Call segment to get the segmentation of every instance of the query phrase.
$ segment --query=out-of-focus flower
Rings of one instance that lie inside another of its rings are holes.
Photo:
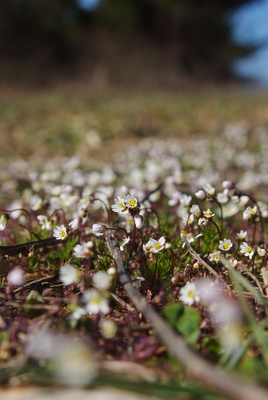
[[[190,209],[190,213],[192,213],[196,218],[197,216],[197,218],[201,216],[201,211],[199,206],[195,204],[193,205],[192,205]]]
[[[223,242],[221,239],[219,242],[219,249],[223,250],[224,251],[229,251],[230,249],[233,245],[230,239],[228,239],[224,238]]]
[[[109,319],[107,320],[102,320],[101,323],[100,331],[103,337],[109,339],[114,337],[117,331],[117,326],[114,321],[113,321]]]
[[[51,221],[48,220],[47,216],[43,215],[38,215],[37,217],[37,221],[38,220],[42,230],[50,230],[52,229],[52,225]]]
[[[82,218],[78,216],[79,217],[76,217],[68,224],[72,230],[76,230],[80,227],[82,222]]]
[[[9,272],[7,276],[7,281],[9,285],[14,286],[22,286],[25,282],[25,276],[24,272],[21,268],[17,267],[16,267]]]
[[[197,288],[195,283],[193,282],[188,282],[185,286],[180,289],[180,299],[183,303],[189,305],[193,305],[196,301],[196,303],[199,302],[200,298],[198,293],[197,292]]]
[[[215,188],[210,185],[209,183],[205,183],[203,186],[204,191],[209,195],[212,196],[215,194]]]
[[[89,313],[96,314],[100,313],[107,314],[109,313],[109,306],[107,297],[103,296],[98,290],[87,290],[84,292],[83,299],[84,300],[86,307],[86,311]]]
[[[223,192],[217,193],[217,201],[222,204],[227,203],[229,199],[228,196],[228,189],[225,189]]]
[[[72,265],[70,264],[66,264],[62,266],[59,273],[59,277],[61,281],[64,285],[70,285],[76,283],[80,280],[82,273],[82,272]]]
[[[73,252],[74,250],[73,255],[78,258],[90,258],[92,255],[92,249],[94,245],[92,241],[88,241],[88,242],[81,244],[83,245],[78,244],[74,247]]]
[[[214,215],[210,209],[205,210],[207,211],[203,211],[203,216],[208,219],[212,218],[215,214]]]
[[[93,224],[92,229],[92,233],[96,236],[98,237],[103,235],[106,232],[107,228],[105,225],[95,224]]]
[[[205,193],[203,190],[200,190],[196,192],[195,195],[198,199],[203,200],[206,198],[206,194]]]
[[[123,240],[122,244],[120,246],[120,250],[123,251],[124,250],[124,246],[130,242],[130,237],[127,237],[127,238]]]
[[[253,258],[254,254],[254,249],[250,246],[246,243],[248,242],[243,242],[240,247],[240,252],[246,256],[247,258],[248,256],[250,260]]]
[[[239,230],[241,231],[237,233],[237,236],[239,240],[242,240],[246,238],[247,236],[247,231],[241,230]]]
[[[257,250],[258,254],[260,257],[264,257],[266,254],[266,250],[264,248],[258,247]]]
[[[150,239],[146,245],[143,245],[143,249],[145,253],[157,253],[164,249],[165,239],[162,235],[159,240],[151,239]]]
[[[103,291],[108,290],[111,284],[111,277],[107,272],[103,271],[98,271],[93,277],[93,284],[98,290]]]
[[[4,214],[3,213],[0,217],[0,231],[5,229],[7,223],[7,219],[8,220],[6,215]]]
[[[142,229],[141,228],[143,225],[143,219],[142,215],[138,214],[137,213],[134,217],[134,221],[135,225],[138,229]]]
[[[64,224],[60,225],[62,226],[57,226],[53,231],[53,236],[58,240],[65,240],[68,236],[67,230]]]
[[[212,262],[219,262],[219,257],[221,253],[220,251],[215,251],[217,252],[210,253],[208,257],[209,261]]]
[[[256,216],[257,214],[257,206],[253,206],[255,207],[247,207],[245,211],[243,213],[243,219],[245,220],[249,220],[251,218]]]

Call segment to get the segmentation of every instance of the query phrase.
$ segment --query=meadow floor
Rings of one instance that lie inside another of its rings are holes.
[[[53,399],[63,395],[66,400],[71,393],[82,400],[88,388],[100,396],[105,387],[129,391],[126,396],[177,399],[265,399],[268,395],[267,369],[268,365],[268,270],[267,265],[268,245],[268,93],[236,90],[189,93],[89,93],[85,88],[77,87],[45,92],[1,92],[0,99],[0,381],[2,395],[21,399],[48,398],[47,389],[55,390]]]

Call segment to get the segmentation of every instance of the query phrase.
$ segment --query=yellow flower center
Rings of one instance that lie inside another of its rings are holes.
[[[163,246],[159,243],[158,242],[155,246],[156,251],[157,250],[161,250],[159,249]]]
[[[136,200],[135,199],[131,199],[129,202],[129,206],[132,208],[135,208],[136,204]]]

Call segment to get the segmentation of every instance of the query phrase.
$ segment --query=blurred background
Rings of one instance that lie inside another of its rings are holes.
[[[234,83],[244,79],[264,84],[268,82],[267,62],[268,58],[268,22],[268,0],[63,0],[10,0],[0,2],[0,84],[39,87],[50,87],[51,85],[81,81],[85,84],[98,88],[112,87],[173,89],[212,84]]]

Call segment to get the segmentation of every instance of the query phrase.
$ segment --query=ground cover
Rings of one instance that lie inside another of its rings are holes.
[[[0,101],[2,147],[1,152],[0,272],[1,284],[0,345],[1,383],[6,385],[27,383],[84,387],[109,384],[137,389],[133,379],[139,379],[141,392],[164,398],[220,398],[262,398],[266,397],[267,378],[265,373],[268,361],[267,328],[267,236],[268,202],[266,190],[268,181],[266,95],[225,93],[178,96],[174,95],[142,95],[92,96],[65,92],[60,94],[31,94],[28,99],[17,95]],[[227,374],[222,376],[212,371],[218,369]],[[154,310],[162,322],[153,319]],[[243,380],[251,381],[248,387]]]

